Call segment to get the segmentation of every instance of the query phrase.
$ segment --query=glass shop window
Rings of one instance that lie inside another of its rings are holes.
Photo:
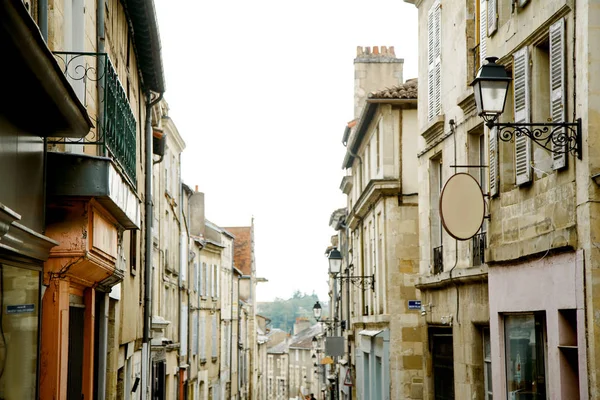
[[[504,323],[505,327],[506,369],[507,377],[507,386],[508,400],[546,400],[546,367],[545,363],[546,351],[545,317],[544,313],[533,313],[531,314],[523,314],[505,315]]]
[[[37,271],[14,267],[4,264],[0,264],[0,398],[9,400],[32,399],[36,397],[38,355],[39,303],[40,273]]]

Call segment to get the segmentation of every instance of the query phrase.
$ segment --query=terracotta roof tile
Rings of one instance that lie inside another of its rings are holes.
[[[379,91],[370,93],[369,96],[370,99],[417,99],[418,87],[418,83],[417,78],[407,80],[404,84],[396,86]]]

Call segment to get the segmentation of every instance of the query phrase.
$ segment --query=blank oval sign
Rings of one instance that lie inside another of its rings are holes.
[[[443,226],[450,236],[458,240],[467,240],[473,237],[479,230],[483,222],[485,210],[485,204],[483,194],[480,186],[476,180],[471,175],[464,173],[459,173],[452,176],[446,183],[442,191],[440,199],[440,213]]]

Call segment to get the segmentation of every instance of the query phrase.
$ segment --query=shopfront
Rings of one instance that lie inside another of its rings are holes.
[[[490,331],[494,397],[518,400],[562,398],[567,399],[587,399],[586,348],[583,279],[583,251],[548,256],[534,261],[496,266],[489,269],[489,297],[496,300],[490,303]]]
[[[59,243],[45,235],[46,152],[44,144],[47,137],[66,137],[79,138],[85,136],[92,125],[84,109],[58,67],[39,30],[22,1],[18,0],[0,1],[0,45],[3,55],[0,71],[3,93],[0,97],[0,399],[19,400],[39,399],[40,342],[42,279],[44,262],[49,258],[50,250]]]

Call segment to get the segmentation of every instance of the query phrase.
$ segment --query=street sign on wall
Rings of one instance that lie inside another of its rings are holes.
[[[325,337],[325,354],[329,356],[344,356],[344,337]]]
[[[411,310],[420,310],[421,306],[421,301],[419,300],[408,300],[408,309]]]

